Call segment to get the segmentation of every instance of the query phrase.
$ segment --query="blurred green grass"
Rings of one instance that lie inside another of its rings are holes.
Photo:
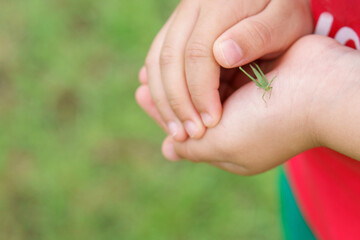
[[[160,145],[164,134],[136,105],[133,96],[138,83],[137,74],[153,38],[175,6],[176,1],[154,0],[103,0],[46,0],[8,1],[0,0],[0,214],[0,239],[14,240],[27,239],[62,239],[120,239],[124,240],[151,239],[197,239],[280,239],[276,179],[276,170],[256,177],[240,177],[203,165],[197,165],[185,162],[174,164],[165,161],[160,154]]]

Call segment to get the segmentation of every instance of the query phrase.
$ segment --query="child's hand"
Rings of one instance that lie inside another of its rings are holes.
[[[163,152],[166,157],[174,160],[180,157],[199,162],[206,162],[235,173],[242,174],[253,174],[267,170],[308,149],[321,145],[327,146],[351,155],[359,157],[358,140],[353,140],[354,144],[349,144],[349,137],[354,129],[347,130],[342,125],[352,125],[340,121],[341,116],[350,113],[346,107],[350,99],[348,98],[359,92],[358,75],[354,68],[359,57],[349,60],[350,52],[357,52],[349,48],[342,46],[332,39],[319,36],[312,35],[302,38],[297,42],[281,57],[275,61],[262,63],[261,68],[266,72],[270,70],[266,75],[268,79],[277,76],[273,83],[272,95],[266,105],[261,98],[263,90],[258,88],[253,82],[244,85],[234,92],[225,102],[223,115],[219,124],[215,127],[208,130],[202,139],[198,140],[189,139],[183,143],[175,142],[168,136],[163,145]],[[143,104],[152,101],[148,99],[141,104],[146,109],[150,109],[149,105]],[[234,77],[235,88],[239,78]],[[319,137],[325,135],[333,135],[329,137]],[[336,147],[342,143],[341,149]],[[345,117],[346,121],[353,118]],[[354,104],[358,101],[351,100]],[[159,114],[154,111],[155,116]],[[353,153],[356,148],[357,153]]]
[[[218,90],[219,86],[220,68],[219,64],[226,68],[236,67],[247,63],[264,56],[271,57],[280,53],[301,36],[312,31],[312,22],[308,0],[183,0],[179,5],[155,39],[146,59],[146,70],[142,71],[143,79],[147,78],[144,84],[148,84],[153,101],[159,113],[166,131],[178,141],[184,141],[189,134],[192,138],[199,138],[205,133],[205,126],[214,127],[220,119],[222,109]]]

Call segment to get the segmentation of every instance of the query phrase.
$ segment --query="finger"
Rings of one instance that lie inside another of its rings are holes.
[[[185,61],[186,71],[186,78],[192,101],[198,112],[201,116],[204,123],[207,127],[214,127],[219,121],[221,117],[221,105],[219,93],[219,86],[220,68],[213,55],[213,45],[217,37],[227,29],[242,19],[249,15],[255,14],[262,10],[266,5],[269,0],[253,1],[228,0],[225,5],[218,1],[209,2],[208,7],[202,9],[195,27],[187,45]],[[221,10],[219,10],[219,3],[221,3]]]
[[[302,1],[275,1],[270,2],[264,11],[256,15],[245,19],[223,33],[215,42],[213,52],[218,63],[225,68],[230,68],[240,66],[255,60],[266,55],[271,56],[276,56],[292,44],[295,40],[304,35],[312,32],[312,26],[310,8]],[[300,9],[295,12],[300,12],[304,14],[295,14],[290,9]]]
[[[231,155],[225,150],[221,149],[222,145],[218,138],[215,142],[213,137],[206,138],[206,136],[199,141],[189,140],[185,142],[181,143],[176,143],[169,139],[165,139],[163,146],[163,153],[166,158],[172,161],[178,161],[181,159],[186,159],[193,162],[202,163],[206,163],[230,172],[237,174],[244,175],[250,174],[246,167],[235,163],[231,161],[232,159]]]
[[[208,164],[210,164],[216,167],[232,173],[239,175],[249,175],[247,169],[240,165],[230,162],[208,162]]]
[[[179,8],[178,12],[170,26],[164,41],[160,57],[161,75],[162,81],[167,98],[171,108],[177,117],[183,124],[190,137],[195,138],[200,138],[205,131],[205,128],[191,101],[187,87],[184,71],[184,49],[198,17],[198,7],[188,1],[184,1]],[[161,108],[159,111],[163,111]]]
[[[235,163],[227,162],[207,161],[202,161],[203,163],[207,163],[216,167],[235,174],[244,175],[248,175],[248,173],[244,167],[236,164]],[[164,157],[170,161],[174,161],[175,162],[181,160],[182,158],[176,153],[173,140],[169,137],[164,140],[162,147],[162,150]]]
[[[173,142],[173,147],[174,151],[178,157],[178,158],[182,159],[186,159],[193,162],[210,162],[223,160],[227,158],[227,152],[225,149],[226,143],[225,145],[226,139],[222,138],[225,135],[222,128],[218,125],[216,128],[212,128],[207,130],[206,134],[202,138],[198,140],[190,139],[184,142]]]
[[[168,130],[166,125],[164,121],[162,120],[161,116],[157,110],[155,105],[151,97],[149,87],[146,85],[142,85],[136,90],[135,97],[135,98],[140,107],[152,118],[162,127],[164,131]]]
[[[139,80],[141,84],[146,84],[148,83],[147,78],[146,68],[144,65],[140,70],[138,76]]]
[[[204,143],[200,144],[199,141],[203,142],[203,138],[199,140],[188,139],[187,141],[181,143],[175,142],[170,138],[166,138],[163,143],[162,150],[164,157],[171,161],[177,161],[181,159],[185,159],[189,160],[193,162],[200,162],[209,161],[215,157],[211,155],[212,149]]]
[[[163,141],[162,148],[162,152],[165,158],[169,160],[170,161],[177,161],[181,160],[181,157],[175,152],[174,145],[174,141],[169,137],[168,137]]]
[[[172,111],[169,105],[162,85],[159,61],[160,52],[163,44],[166,33],[176,13],[176,9],[175,11],[164,26],[160,31],[154,40],[147,56],[145,65],[146,67],[147,79],[152,99],[163,121],[166,126],[167,131],[175,140],[179,141],[183,141],[188,137],[181,123],[176,116]]]

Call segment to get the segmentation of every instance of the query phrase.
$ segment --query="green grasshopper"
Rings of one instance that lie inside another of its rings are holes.
[[[238,68],[253,81],[255,82],[257,87],[264,89],[264,93],[262,96],[262,98],[266,104],[265,95],[268,91],[270,91],[270,95],[269,98],[271,97],[272,89],[271,85],[276,76],[271,79],[270,84],[262,71],[259,66],[255,63],[256,68],[254,68],[250,63],[250,66],[255,75],[257,79],[255,79],[249,74],[241,67]]]

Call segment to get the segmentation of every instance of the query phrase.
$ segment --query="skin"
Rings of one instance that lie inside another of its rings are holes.
[[[222,68],[232,68],[240,66],[259,58],[272,58],[277,56],[285,50],[300,37],[311,32],[313,27],[310,9],[308,0],[258,0],[254,1],[244,0],[227,0],[225,5],[223,0],[182,0],[167,22],[155,38],[146,58],[142,74],[143,84],[147,86],[149,91],[145,93],[150,95],[161,119],[161,124],[165,131],[177,141],[184,141],[189,137],[199,139],[203,136],[207,128],[216,126],[220,121],[222,110],[220,87],[220,74],[231,74],[231,69],[228,73]],[[146,96],[138,96],[142,99]]]
[[[235,74],[231,85],[226,86],[232,90],[223,105],[224,112],[222,118],[217,126],[208,130],[201,140],[188,139],[184,142],[177,142],[169,137],[163,142],[163,155],[171,160],[178,160],[184,158],[194,162],[204,162],[237,174],[246,175],[256,174],[272,168],[284,162],[293,156],[313,147],[325,146],[360,161],[360,126],[357,121],[360,117],[360,78],[360,52],[341,45],[332,39],[320,36],[310,35],[300,39],[284,54],[275,60],[261,63],[260,67],[264,70],[268,79],[276,75],[277,79],[273,83],[273,95],[266,108],[261,99],[262,92],[252,83],[240,83],[239,77]],[[150,108],[151,98],[138,99],[141,106],[149,112]],[[152,107],[155,120],[159,114],[154,107]],[[141,91],[147,88],[145,85]]]

